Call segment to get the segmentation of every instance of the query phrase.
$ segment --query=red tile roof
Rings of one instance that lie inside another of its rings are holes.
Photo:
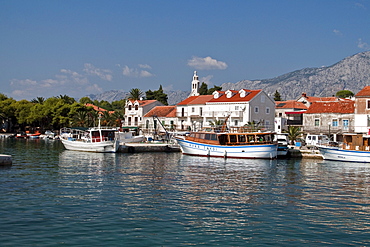
[[[355,109],[354,105],[354,101],[350,100],[345,100],[347,101],[327,102],[313,102],[309,108],[305,113],[305,114],[320,113],[339,113],[343,114],[350,113],[354,113],[354,109]]]
[[[301,102],[298,102],[294,100],[290,100],[286,101],[276,101],[276,109],[307,109],[307,106]]]
[[[306,100],[311,103],[316,102],[321,102],[325,101],[326,102],[336,101],[339,99],[336,97],[318,97],[308,96],[310,97],[306,97]]]
[[[144,117],[151,117],[155,116],[160,117],[176,117],[176,106],[157,106],[152,109],[146,114],[145,113]]]
[[[136,101],[138,102],[140,106],[144,106],[155,102],[158,100],[129,100],[133,105]]]
[[[92,108],[96,111],[103,112],[107,111],[107,110],[94,105],[89,103],[84,104],[88,107],[94,107]]]
[[[213,95],[202,95],[198,96],[191,96],[187,98],[176,105],[195,105],[204,104],[212,99],[213,99]]]
[[[245,92],[246,90],[246,96],[241,98],[238,90],[227,90],[232,92],[232,97],[228,98],[227,97],[226,92],[228,91],[218,91],[219,95],[221,95],[217,98],[213,98],[215,97],[213,95],[209,95],[191,96],[176,105],[196,105],[196,104],[200,105],[208,103],[223,102],[247,102],[254,98],[257,94],[261,92],[263,90],[248,90],[244,89]]]
[[[230,91],[233,93],[232,97],[228,98],[227,99],[226,91],[220,92],[219,90],[220,96],[220,97],[216,99],[217,98],[213,98],[208,102],[213,102],[211,103],[218,102],[247,102],[254,98],[257,94],[261,92],[263,90],[250,90],[242,89],[247,93],[245,97],[240,97],[239,91],[235,90],[227,90]]]
[[[356,94],[355,97],[363,97],[365,96],[370,97],[370,86],[366,86]]]

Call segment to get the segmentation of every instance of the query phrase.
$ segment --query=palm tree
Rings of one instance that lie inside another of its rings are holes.
[[[216,120],[212,121],[209,121],[209,124],[215,129],[213,130],[220,131],[224,123],[224,121],[222,120]]]
[[[133,100],[140,100],[140,99],[143,95],[144,94],[141,90],[137,88],[134,88],[129,91],[128,99]]]
[[[246,130],[253,132],[255,132],[262,129],[262,126],[260,126],[261,122],[257,122],[254,121],[250,122],[249,122],[245,125],[244,126]]]
[[[32,103],[36,103],[43,104],[45,102],[45,98],[43,97],[38,97],[36,98],[31,100]]]
[[[302,133],[300,130],[300,127],[294,126],[289,126],[287,131],[284,132],[288,133],[288,137],[292,145],[295,142]]]

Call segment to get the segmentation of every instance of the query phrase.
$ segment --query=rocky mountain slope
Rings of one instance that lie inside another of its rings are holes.
[[[306,68],[288,73],[271,79],[259,80],[244,80],[234,83],[225,83],[221,84],[222,90],[226,90],[231,89],[235,90],[246,89],[262,89],[268,94],[273,95],[277,90],[285,100],[298,98],[304,91],[309,96],[333,96],[337,91],[344,90],[349,90],[356,94],[365,86],[370,84],[370,51],[366,51],[346,58],[331,66],[316,68]],[[96,95],[87,95],[94,100],[106,100],[110,102],[122,99],[126,97],[128,93],[123,91],[110,91]],[[169,105],[174,105],[188,97],[191,91],[164,91],[168,96],[168,101]],[[189,88],[191,86],[189,81]]]
[[[262,89],[272,96],[276,90],[280,93],[283,99],[295,99],[300,96],[304,92],[311,96],[331,96],[340,90],[349,90],[356,94],[358,92],[365,86],[370,84],[370,51],[367,51],[350,56],[331,66],[316,68],[306,68],[288,73],[271,79],[261,80],[245,80],[234,83],[225,83],[221,85],[223,89],[233,89],[238,90],[243,88],[248,89]]]

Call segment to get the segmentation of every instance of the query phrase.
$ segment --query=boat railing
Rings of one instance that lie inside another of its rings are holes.
[[[250,133],[261,132],[259,133],[273,132],[265,128],[258,128],[246,127],[242,126],[244,127],[227,127],[225,131],[224,130],[223,132],[221,127],[206,127],[201,130],[202,131],[207,132],[222,133],[220,132],[233,133]]]

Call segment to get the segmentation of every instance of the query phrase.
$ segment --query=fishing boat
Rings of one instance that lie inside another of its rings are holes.
[[[241,128],[230,128],[230,131],[208,131],[190,132],[190,134],[186,136],[176,136],[175,138],[177,141],[183,154],[201,156],[231,158],[257,159],[275,159],[277,156],[277,142],[274,141],[274,132],[246,132]]]
[[[326,160],[330,160],[350,162],[355,162],[370,163],[370,135],[356,134],[343,134],[343,143],[336,143],[330,142],[329,144],[317,146],[322,156]]]
[[[100,119],[98,127],[87,128],[65,128],[61,129],[60,139],[64,146],[68,150],[82,151],[95,152],[116,152],[119,146],[119,142],[115,136],[116,128],[104,127],[100,127]]]

